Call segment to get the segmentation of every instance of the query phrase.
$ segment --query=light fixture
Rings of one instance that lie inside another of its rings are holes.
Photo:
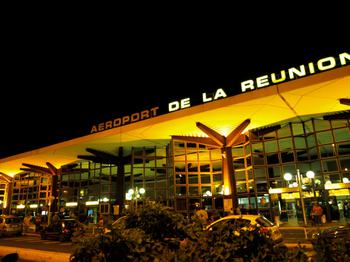
[[[306,174],[307,178],[312,179],[315,177],[315,173],[314,172],[310,170],[311,171],[307,171]]]
[[[350,183],[349,178],[345,177],[344,176],[342,180],[344,184],[345,183],[349,183],[349,181]]]
[[[286,173],[284,174],[284,178],[287,182],[288,181],[292,180],[292,174],[290,173]]]

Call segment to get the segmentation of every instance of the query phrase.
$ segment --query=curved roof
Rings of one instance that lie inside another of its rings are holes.
[[[200,122],[225,135],[246,119],[251,119],[251,124],[247,127],[251,129],[275,123],[299,116],[333,112],[345,110],[349,110],[349,106],[340,104],[339,98],[350,98],[350,65],[327,71],[284,83],[263,88],[199,105],[144,120],[127,125],[88,135],[31,151],[5,158],[0,160],[0,171],[11,176],[19,172],[23,162],[41,166],[45,166],[45,162],[50,162],[57,167],[78,160],[77,155],[86,154],[85,148],[92,148],[108,152],[116,153],[117,147],[165,145],[173,135],[182,135],[205,136],[196,126],[195,122]]]

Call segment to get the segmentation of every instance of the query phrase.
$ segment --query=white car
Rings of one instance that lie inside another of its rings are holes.
[[[214,227],[220,226],[225,224],[240,225],[238,226],[242,228],[248,230],[251,226],[255,226],[260,227],[262,231],[269,234],[271,238],[275,243],[279,243],[283,241],[282,235],[280,231],[278,226],[273,224],[272,222],[262,215],[230,215],[219,219],[213,222],[206,227],[206,230],[212,230],[216,228]]]

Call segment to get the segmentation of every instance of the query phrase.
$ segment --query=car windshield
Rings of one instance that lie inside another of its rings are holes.
[[[270,227],[274,225],[272,222],[265,217],[263,216],[259,217],[256,220],[257,223],[264,227]]]
[[[13,218],[6,218],[5,221],[6,224],[15,223],[17,224],[21,222],[19,218],[15,217]]]
[[[70,228],[75,227],[76,223],[76,221],[74,220],[64,220],[63,222],[63,226],[66,227]]]

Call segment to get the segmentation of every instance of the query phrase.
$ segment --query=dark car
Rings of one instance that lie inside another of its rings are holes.
[[[251,226],[255,226],[259,227],[261,232],[268,234],[274,243],[278,244],[283,242],[283,238],[278,226],[272,223],[272,222],[262,215],[230,215],[219,219],[213,222],[206,227],[206,230],[212,230],[223,225],[235,225],[244,230],[250,230]]]
[[[350,248],[350,224],[345,224],[347,225],[336,226],[328,228],[312,235],[311,244],[312,242],[314,253],[312,256],[316,257],[314,261],[348,261],[348,256]]]
[[[62,219],[57,222],[58,223],[53,223],[50,225],[42,229],[40,232],[41,239],[53,239],[61,241],[70,241],[73,234],[77,229],[78,227],[78,222],[74,219]]]
[[[312,239],[311,241],[313,245],[318,245],[321,241],[325,241],[329,243],[331,242],[335,242],[339,240],[341,241],[346,240],[350,240],[350,224],[348,223],[349,224],[339,226],[331,227],[327,229],[321,231],[312,235]]]

